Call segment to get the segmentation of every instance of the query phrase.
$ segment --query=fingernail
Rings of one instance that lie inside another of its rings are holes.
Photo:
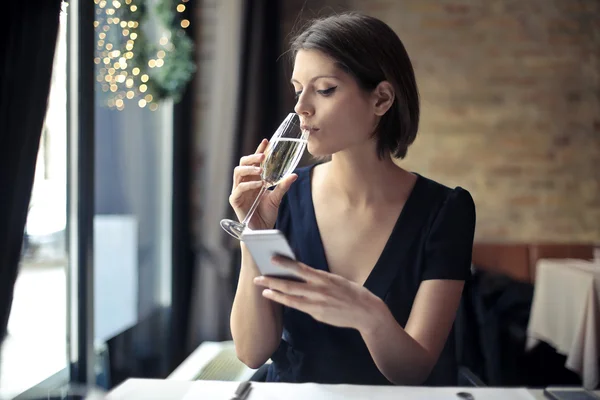
[[[259,277],[255,277],[253,280],[254,283],[260,283],[264,281],[264,278],[261,276],[257,276]]]
[[[257,172],[259,172],[263,169],[260,167],[254,167],[254,170]]]
[[[271,259],[272,264],[280,267],[284,267],[286,266],[282,264],[279,258],[275,257]]]

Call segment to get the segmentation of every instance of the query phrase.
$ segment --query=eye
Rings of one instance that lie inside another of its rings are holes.
[[[300,96],[302,92],[303,91],[296,91],[295,94],[295,98],[297,101]]]
[[[330,95],[333,94],[333,93],[337,87],[338,86],[334,86],[324,90],[319,90],[316,92],[324,96],[326,96],[325,97]]]

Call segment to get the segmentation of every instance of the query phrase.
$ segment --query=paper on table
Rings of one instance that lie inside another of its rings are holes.
[[[246,400],[349,400],[358,399],[395,400],[455,400],[460,398],[455,395],[462,391],[468,391],[478,400],[504,400],[508,398],[515,400],[536,400],[526,389],[480,388],[440,388],[418,387],[369,386],[347,385],[295,384],[279,383],[253,383],[251,392]],[[196,381],[181,400],[230,400],[240,382],[207,381]]]

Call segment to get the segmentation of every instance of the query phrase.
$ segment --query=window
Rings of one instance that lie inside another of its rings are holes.
[[[144,93],[148,74],[161,67],[126,67],[128,58],[140,50],[131,38],[138,23],[135,19],[139,13],[116,14],[102,2],[96,1],[95,96],[95,135],[94,292],[95,340],[104,342],[148,317],[159,308],[171,306],[171,265],[172,149],[172,102],[168,101],[146,105],[153,96]],[[145,35],[151,38],[168,38],[157,23],[143,25]],[[134,90],[141,91],[141,99],[134,98]],[[121,23],[116,25],[114,15],[122,16]],[[132,77],[142,76],[140,82]]]
[[[70,375],[69,362],[88,366],[90,349],[83,351],[79,346],[88,342],[79,339],[93,334],[95,352],[102,352],[113,343],[125,346],[116,350],[108,382],[101,373],[97,375],[100,385],[113,385],[138,373],[122,363],[135,359],[136,366],[153,375],[151,368],[167,368],[168,353],[165,345],[153,343],[159,335],[167,341],[168,325],[160,324],[147,329],[146,320],[163,316],[171,306],[171,255],[173,187],[173,106],[171,100],[151,103],[125,102],[125,107],[110,108],[100,82],[96,82],[93,114],[87,109],[82,113],[74,106],[81,105],[77,97],[83,90],[76,74],[67,75],[67,66],[80,68],[93,50],[99,55],[99,49],[79,48],[80,18],[74,8],[93,7],[97,17],[101,2],[89,3],[81,0],[71,2],[68,33],[65,5],[62,13],[47,112],[41,138],[20,266],[8,328],[8,336],[3,343],[0,362],[0,398],[10,398],[32,388],[35,394],[48,385],[64,384]],[[86,247],[77,230],[79,221],[86,232],[93,214],[93,275],[87,282],[93,281],[94,299],[93,309],[88,309],[89,303],[79,297],[89,288],[79,287],[78,273],[87,267],[79,259]],[[90,181],[92,168],[78,168],[78,162],[92,159],[78,156],[85,151],[94,151],[94,209],[85,210],[92,189],[80,183]],[[148,34],[160,38],[165,34],[158,24],[149,23]],[[93,147],[77,142],[89,139],[88,133],[94,135]],[[105,48],[111,35],[104,35],[102,41]],[[94,333],[87,329],[94,318]],[[133,340],[118,340],[126,334]],[[164,361],[160,367],[154,360],[159,358]],[[97,358],[95,363],[107,361]]]
[[[8,326],[8,335],[3,344],[0,362],[0,397],[18,394],[44,380],[67,366],[67,259],[66,244],[67,208],[66,202],[67,184],[67,115],[66,14],[64,5],[60,20],[59,36],[55,53],[52,80],[47,111],[40,143],[32,192],[26,225],[19,272],[15,286],[13,304]]]

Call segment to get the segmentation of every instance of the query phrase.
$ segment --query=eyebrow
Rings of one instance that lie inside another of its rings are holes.
[[[339,79],[337,76],[333,75],[320,75],[312,78],[309,82],[310,83],[322,78],[330,78]],[[300,82],[293,78],[289,81],[292,83],[296,83],[301,84]]]

